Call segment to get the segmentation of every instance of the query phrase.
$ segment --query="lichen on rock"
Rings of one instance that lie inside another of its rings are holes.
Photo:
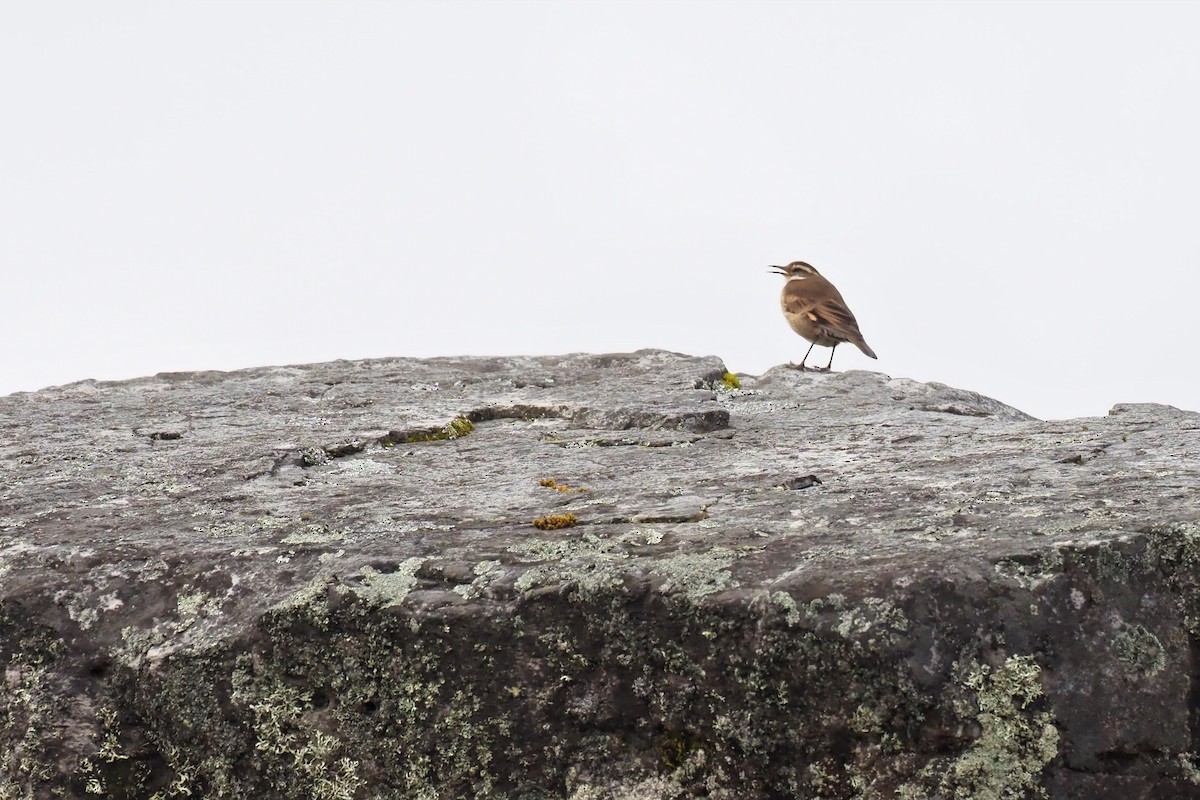
[[[1200,634],[1200,512],[1190,487],[1200,483],[1200,415],[1159,405],[1118,406],[1108,418],[1043,422],[969,391],[866,372],[815,374],[781,368],[735,379],[720,360],[644,350],[638,353],[507,358],[385,359],[80,384],[0,399],[0,686],[0,797],[227,798],[550,798],[815,797],[849,800],[1194,796],[1198,779],[1195,648]]]

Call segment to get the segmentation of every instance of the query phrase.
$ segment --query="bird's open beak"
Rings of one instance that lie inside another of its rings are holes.
[[[775,265],[769,265],[769,271],[777,274],[786,275],[788,274],[785,268]]]

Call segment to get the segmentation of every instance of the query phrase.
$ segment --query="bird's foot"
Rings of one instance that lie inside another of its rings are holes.
[[[818,368],[806,366],[804,363],[799,364],[789,363],[786,366],[791,369],[803,372],[812,371],[819,369]]]

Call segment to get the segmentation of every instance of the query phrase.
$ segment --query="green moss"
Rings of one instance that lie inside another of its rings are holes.
[[[457,416],[443,427],[412,431],[393,431],[380,439],[379,444],[385,447],[391,447],[397,444],[423,442],[453,440],[467,435],[474,431],[475,425],[471,420],[464,416]]]
[[[722,375],[722,383],[727,389],[734,390],[740,389],[741,387],[740,381],[736,375],[727,371]]]
[[[475,426],[470,420],[465,417],[460,416],[452,420],[447,427],[447,438],[455,438],[467,435],[473,431]]]

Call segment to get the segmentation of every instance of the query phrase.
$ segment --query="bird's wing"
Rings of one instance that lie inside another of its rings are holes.
[[[797,309],[798,313],[805,314],[813,323],[817,325],[831,338],[852,342],[856,342],[863,339],[856,320],[851,311],[843,303],[831,298],[826,298]]]

